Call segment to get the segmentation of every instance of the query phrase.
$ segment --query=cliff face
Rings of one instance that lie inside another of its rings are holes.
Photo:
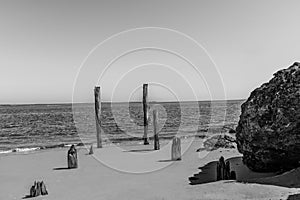
[[[295,63],[287,69],[281,70],[275,73],[273,78],[269,82],[254,90],[242,107],[239,123],[236,130],[237,148],[243,155],[243,161],[249,168],[255,171],[268,171],[287,170],[299,166],[300,158],[300,63]]]

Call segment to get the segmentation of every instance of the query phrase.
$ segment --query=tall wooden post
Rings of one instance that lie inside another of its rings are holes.
[[[97,139],[97,148],[102,148],[101,129],[101,123],[100,119],[101,111],[101,101],[100,92],[100,88],[101,87],[97,86],[94,88],[95,104],[95,119],[96,123]]]
[[[148,139],[148,135],[147,137],[148,131],[148,84],[143,84],[143,105],[144,121],[144,135],[143,137],[144,141],[144,145],[148,145],[149,144]]]
[[[159,138],[157,128],[158,127],[157,123],[158,125],[157,121],[158,119],[157,114],[157,110],[153,110],[153,124],[154,140],[154,150],[158,150],[160,149]]]

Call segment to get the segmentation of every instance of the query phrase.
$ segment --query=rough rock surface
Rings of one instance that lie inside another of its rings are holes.
[[[210,137],[205,140],[204,140],[202,148],[197,149],[197,152],[204,150],[209,151],[218,150],[216,149],[222,148],[226,148],[228,149],[235,148],[235,144],[236,142],[235,138],[230,135],[222,134],[218,134],[220,135],[214,135]]]
[[[273,78],[269,82],[254,90],[246,102],[242,105],[242,109],[236,135],[238,149],[243,155],[243,161],[249,168],[255,171],[268,171],[287,170],[299,166],[300,156],[300,63],[295,63],[287,69],[281,70],[275,73]]]

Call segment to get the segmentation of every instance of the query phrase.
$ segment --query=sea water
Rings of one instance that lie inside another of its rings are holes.
[[[0,105],[0,153],[21,152],[49,148],[55,148],[67,146],[71,144],[96,143],[96,135],[94,103],[84,103],[82,104],[42,104],[20,105]],[[213,133],[226,132],[231,128],[235,128],[238,122],[240,113],[240,107],[244,100],[232,100],[228,101],[174,102],[151,102],[149,108],[148,124],[149,136],[153,136],[152,113],[154,109],[158,110],[159,136],[161,140],[171,140],[175,135],[181,137],[195,137]],[[144,129],[143,122],[143,110],[142,103],[138,102],[128,102],[126,103],[102,103],[101,108],[101,121],[103,141],[104,145],[135,144],[141,143]]]

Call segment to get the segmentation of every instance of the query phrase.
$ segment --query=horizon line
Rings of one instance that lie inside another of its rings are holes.
[[[0,103],[0,106],[5,106],[22,105],[53,105],[70,104],[92,104],[95,102],[51,102],[49,103],[45,102],[47,103],[4,103]],[[202,100],[198,101],[194,100],[187,100],[179,101],[180,102],[206,102],[223,101],[238,101],[247,100],[242,98],[243,99],[226,99],[206,100]],[[142,103],[142,101],[105,101],[101,101],[101,103],[138,103]],[[177,102],[177,101],[173,101],[169,100],[171,101],[149,101],[149,103],[173,103]]]

